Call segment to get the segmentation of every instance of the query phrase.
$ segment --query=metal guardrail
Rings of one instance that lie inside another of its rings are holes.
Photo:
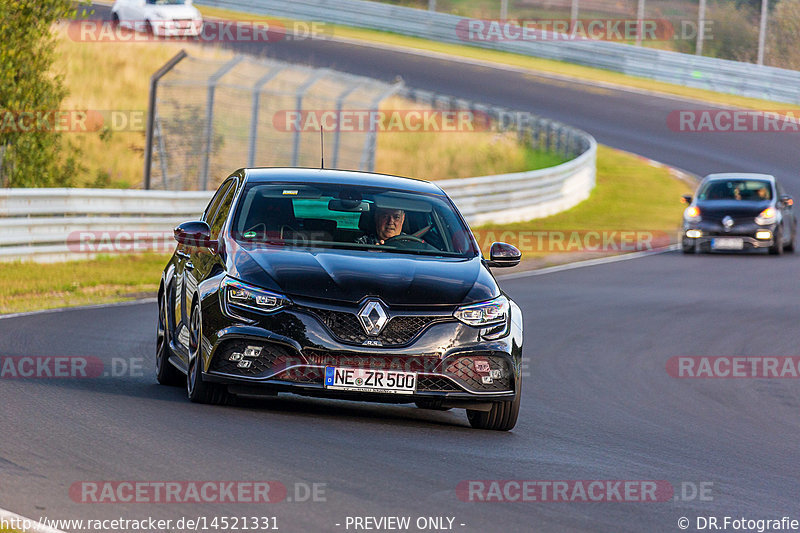
[[[790,103],[800,103],[800,71],[791,70],[641,47],[606,41],[549,39],[493,41],[464,41],[456,27],[465,18],[454,15],[361,0],[245,0],[197,0],[198,4],[252,13],[367,28],[425,38],[448,43],[466,44],[491,49],[550,59],[609,70],[635,76],[720,92]]]
[[[211,197],[213,191],[156,191],[97,189],[0,189],[0,260],[34,259],[41,261],[60,261],[85,257],[100,253],[115,253],[156,249],[166,251],[172,249],[171,229],[181,222],[198,217]],[[549,215],[570,207],[589,197],[595,181],[596,142],[590,136],[586,136],[587,149],[576,159],[555,167],[528,172],[436,182],[449,193],[470,224],[477,225],[492,221],[501,223],[525,220]]]

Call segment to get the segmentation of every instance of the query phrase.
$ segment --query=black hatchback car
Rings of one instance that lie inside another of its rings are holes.
[[[785,251],[794,252],[797,224],[793,210],[793,200],[773,176],[764,174],[739,173],[709,174],[699,184],[695,198],[685,194],[682,200],[690,205],[685,209],[681,239],[683,253],[693,253],[697,251],[723,251],[767,248],[770,254],[781,254]]]
[[[520,262],[520,252],[512,246],[495,242],[486,261],[462,216],[444,192],[432,182],[352,171],[271,168],[238,170],[222,183],[199,221],[187,222],[174,229],[178,247],[164,270],[160,286],[156,368],[159,383],[186,384],[190,401],[226,404],[233,396],[266,396],[284,393],[395,403],[411,403],[430,409],[465,408],[472,427],[509,431],[517,421],[521,392],[522,320],[520,308],[501,291],[488,267],[514,266]]]

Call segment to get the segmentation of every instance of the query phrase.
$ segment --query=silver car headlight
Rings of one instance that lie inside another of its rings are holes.
[[[510,309],[510,305],[508,299],[504,296],[500,296],[490,301],[459,307],[454,313],[454,317],[463,323],[475,327],[484,327],[502,323],[508,320]]]
[[[222,282],[222,289],[224,300],[226,307],[235,309],[240,308],[266,313],[270,313],[276,311],[285,307],[292,303],[289,299],[282,295],[267,290],[252,286],[231,278],[226,277]]]

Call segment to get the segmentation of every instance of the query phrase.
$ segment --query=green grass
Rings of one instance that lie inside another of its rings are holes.
[[[8,313],[83,305],[126,301],[156,294],[160,280],[160,274],[170,256],[162,254],[138,254],[140,255],[104,256],[89,260],[58,263],[35,264],[28,262],[4,263],[0,269],[0,313]]]
[[[511,224],[488,224],[477,229],[476,236],[484,252],[488,254],[488,248],[492,240],[502,240],[502,233],[510,231],[506,238],[518,238],[519,232],[564,231],[568,232],[605,231],[629,231],[654,232],[654,243],[665,244],[664,239],[675,243],[684,207],[680,202],[680,195],[691,192],[690,185],[673,177],[667,168],[652,166],[638,156],[599,145],[598,150],[596,185],[589,199],[568,210],[546,218]],[[589,252],[574,248],[555,252],[547,246],[537,247],[533,241],[528,241],[531,246],[522,250],[525,257],[535,259],[542,265],[541,259],[547,258],[547,264],[577,259],[582,253],[597,257],[599,252]],[[562,257],[553,259],[553,253]]]
[[[626,87],[661,93],[712,103],[718,103],[740,108],[777,111],[795,109],[794,105],[728,94],[647,79],[596,68],[551,60],[480,48],[475,46],[445,43],[375,30],[330,24],[325,23],[323,29],[336,38],[343,38],[439,53],[530,70],[532,75],[538,72]],[[269,20],[291,23],[287,18],[265,16],[203,6],[197,6],[204,16],[234,20]],[[568,81],[553,80],[554,85],[568,85]],[[597,86],[594,91],[603,92],[608,90]]]

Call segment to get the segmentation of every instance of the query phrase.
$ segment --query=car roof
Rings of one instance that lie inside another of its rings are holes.
[[[733,173],[720,173],[710,174],[705,177],[704,180],[712,180],[735,179],[755,179],[764,180],[772,182],[776,181],[773,175],[758,173],[748,173],[737,172]]]
[[[248,182],[263,183],[273,182],[315,184],[331,184],[361,187],[375,186],[413,192],[444,195],[442,189],[433,183],[418,179],[368,172],[344,170],[309,168],[292,168],[268,167],[266,168],[252,168],[242,169]]]

